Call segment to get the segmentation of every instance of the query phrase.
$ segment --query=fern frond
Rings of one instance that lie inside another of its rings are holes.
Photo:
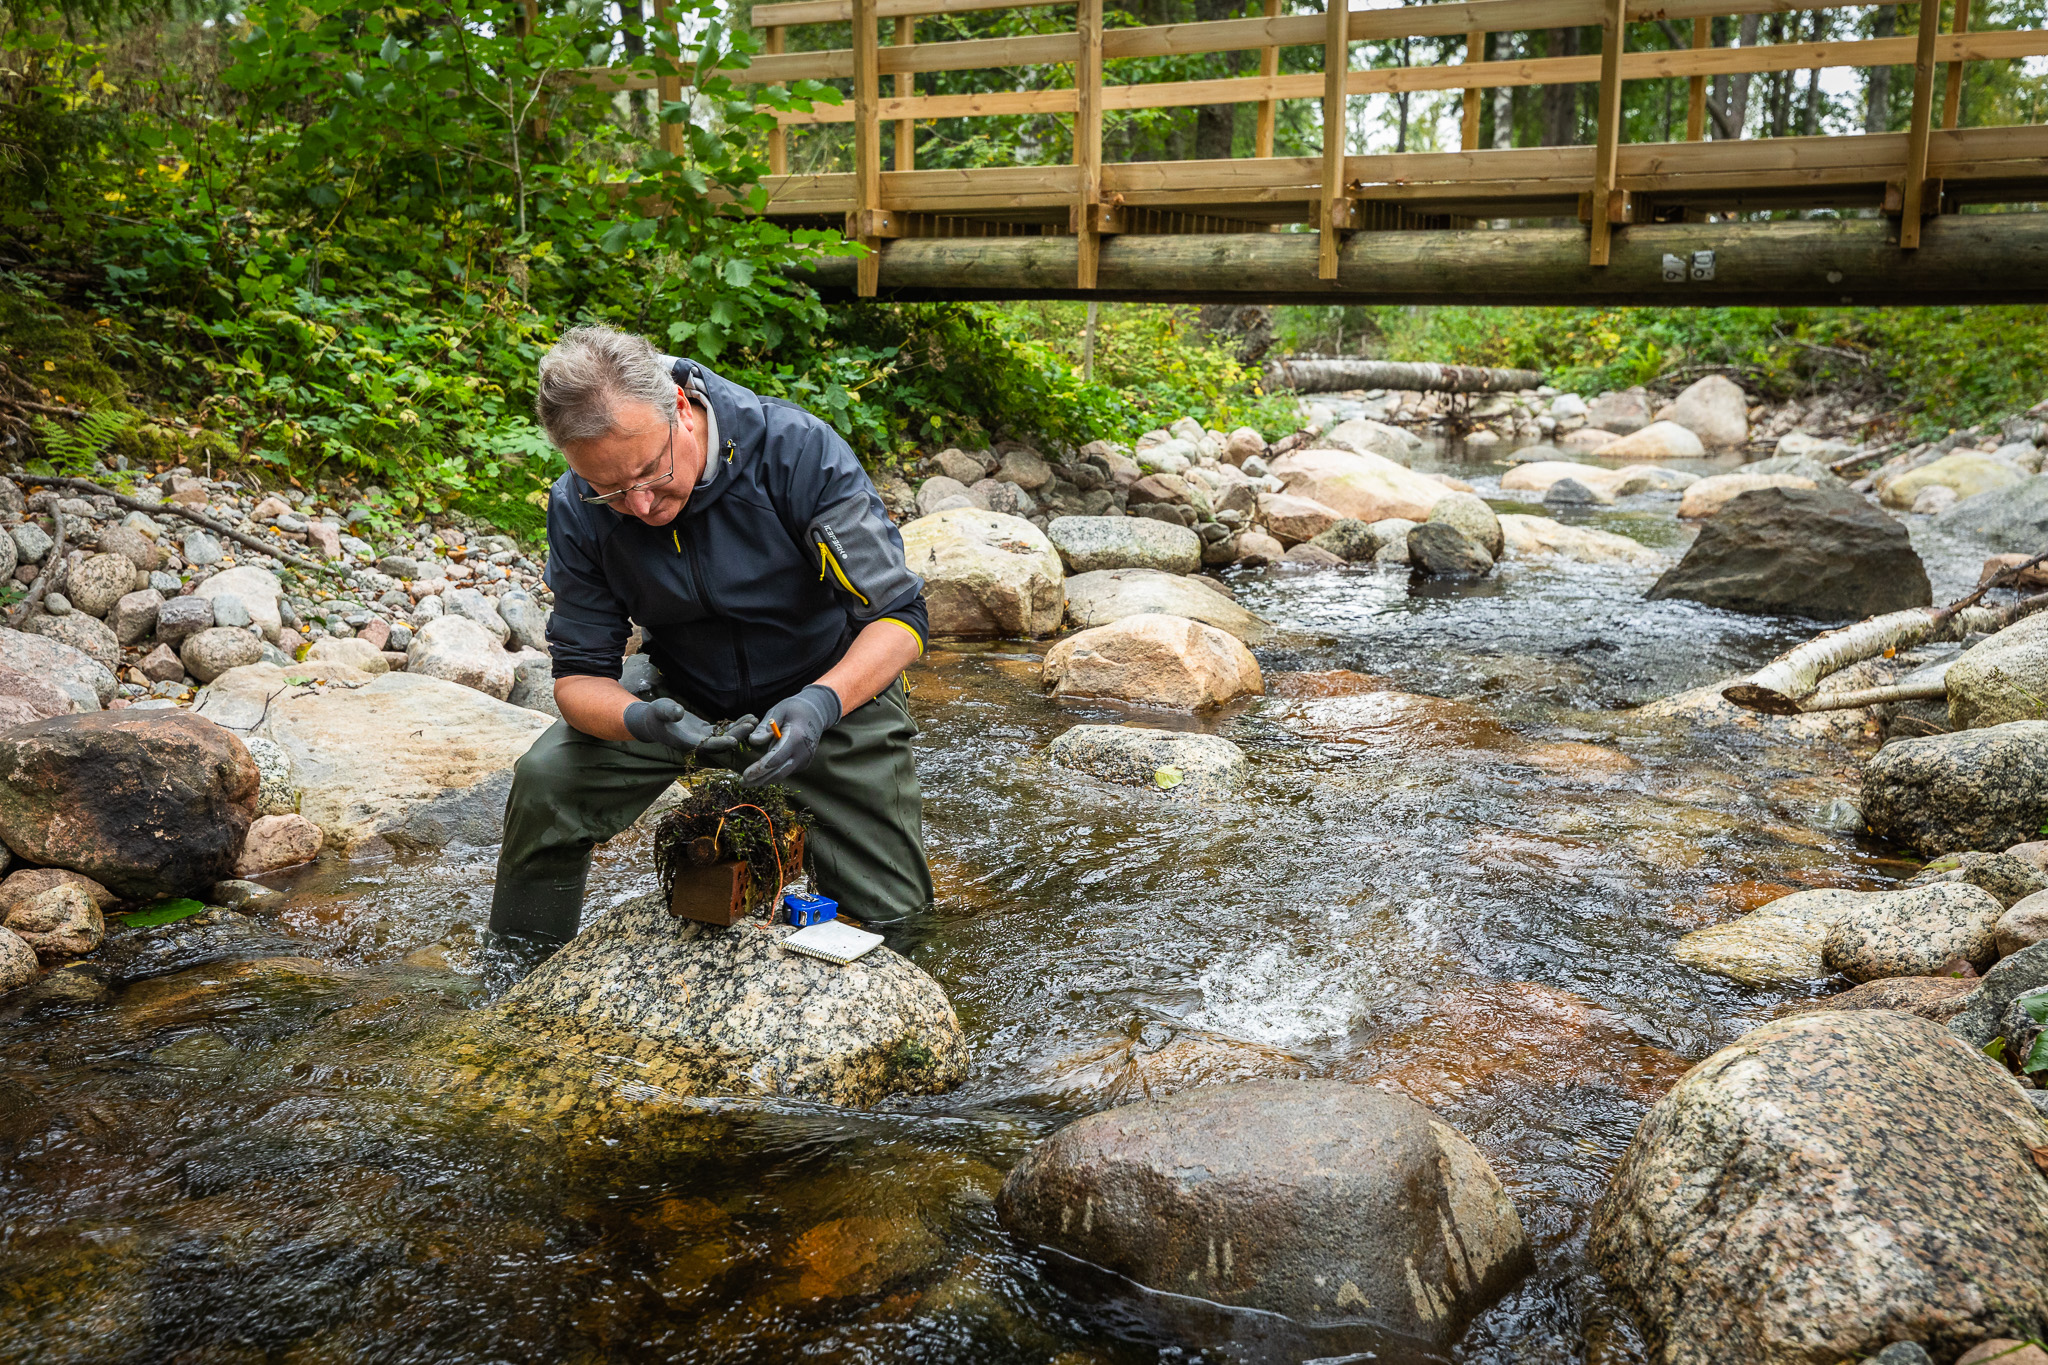
[[[133,413],[112,409],[102,409],[86,413],[77,422],[75,428],[67,428],[46,417],[38,417],[35,424],[38,440],[46,456],[61,471],[88,474],[103,452],[134,423]]]

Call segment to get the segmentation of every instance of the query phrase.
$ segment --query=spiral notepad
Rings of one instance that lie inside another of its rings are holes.
[[[801,929],[781,940],[785,949],[842,965],[851,964],[884,942],[882,935],[864,931],[838,920],[830,920]]]

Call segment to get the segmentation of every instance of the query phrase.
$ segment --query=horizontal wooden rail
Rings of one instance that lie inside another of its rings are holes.
[[[751,24],[758,28],[782,27],[851,22],[852,0],[792,0],[788,3],[757,5],[751,12]],[[997,10],[1073,5],[1077,0],[876,0],[877,18],[915,17]]]

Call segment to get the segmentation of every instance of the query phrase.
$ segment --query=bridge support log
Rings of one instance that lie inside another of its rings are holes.
[[[1925,222],[1918,250],[1900,250],[1898,224],[1882,219],[1716,224],[1640,224],[1615,230],[1609,265],[1589,265],[1586,228],[1360,232],[1342,243],[1335,279],[1317,279],[1319,233],[1131,235],[1103,238],[1094,299],[1150,302],[1457,303],[1512,305],[1877,305],[2048,302],[2048,213],[1945,215]],[[880,294],[906,301],[1076,297],[1077,241],[1073,236],[899,239],[880,253]],[[854,261],[838,258],[821,261],[811,278],[829,296],[850,296],[856,286]],[[1694,269],[1700,252],[1713,252],[1711,270]]]
[[[1355,389],[1381,389],[1468,394],[1510,392],[1540,387],[1546,382],[1543,374],[1535,371],[1431,363],[1374,361],[1359,357],[1290,357],[1268,362],[1263,373],[1268,391],[1289,390],[1299,393],[1340,392]]]

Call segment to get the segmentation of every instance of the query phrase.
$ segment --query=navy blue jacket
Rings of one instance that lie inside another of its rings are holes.
[[[891,620],[924,644],[929,626],[921,579],[907,568],[901,538],[852,450],[829,425],[792,403],[757,395],[688,360],[675,360],[673,373],[715,420],[717,448],[708,452],[704,477],[675,521],[660,528],[579,500],[593,489],[572,471],[555,481],[549,498],[547,583],[556,596],[547,631],[555,678],[584,675],[619,678],[632,622],[645,628],[647,652],[670,687],[693,710],[711,720],[758,714],[815,681],[841,658],[860,629],[877,620]]]

